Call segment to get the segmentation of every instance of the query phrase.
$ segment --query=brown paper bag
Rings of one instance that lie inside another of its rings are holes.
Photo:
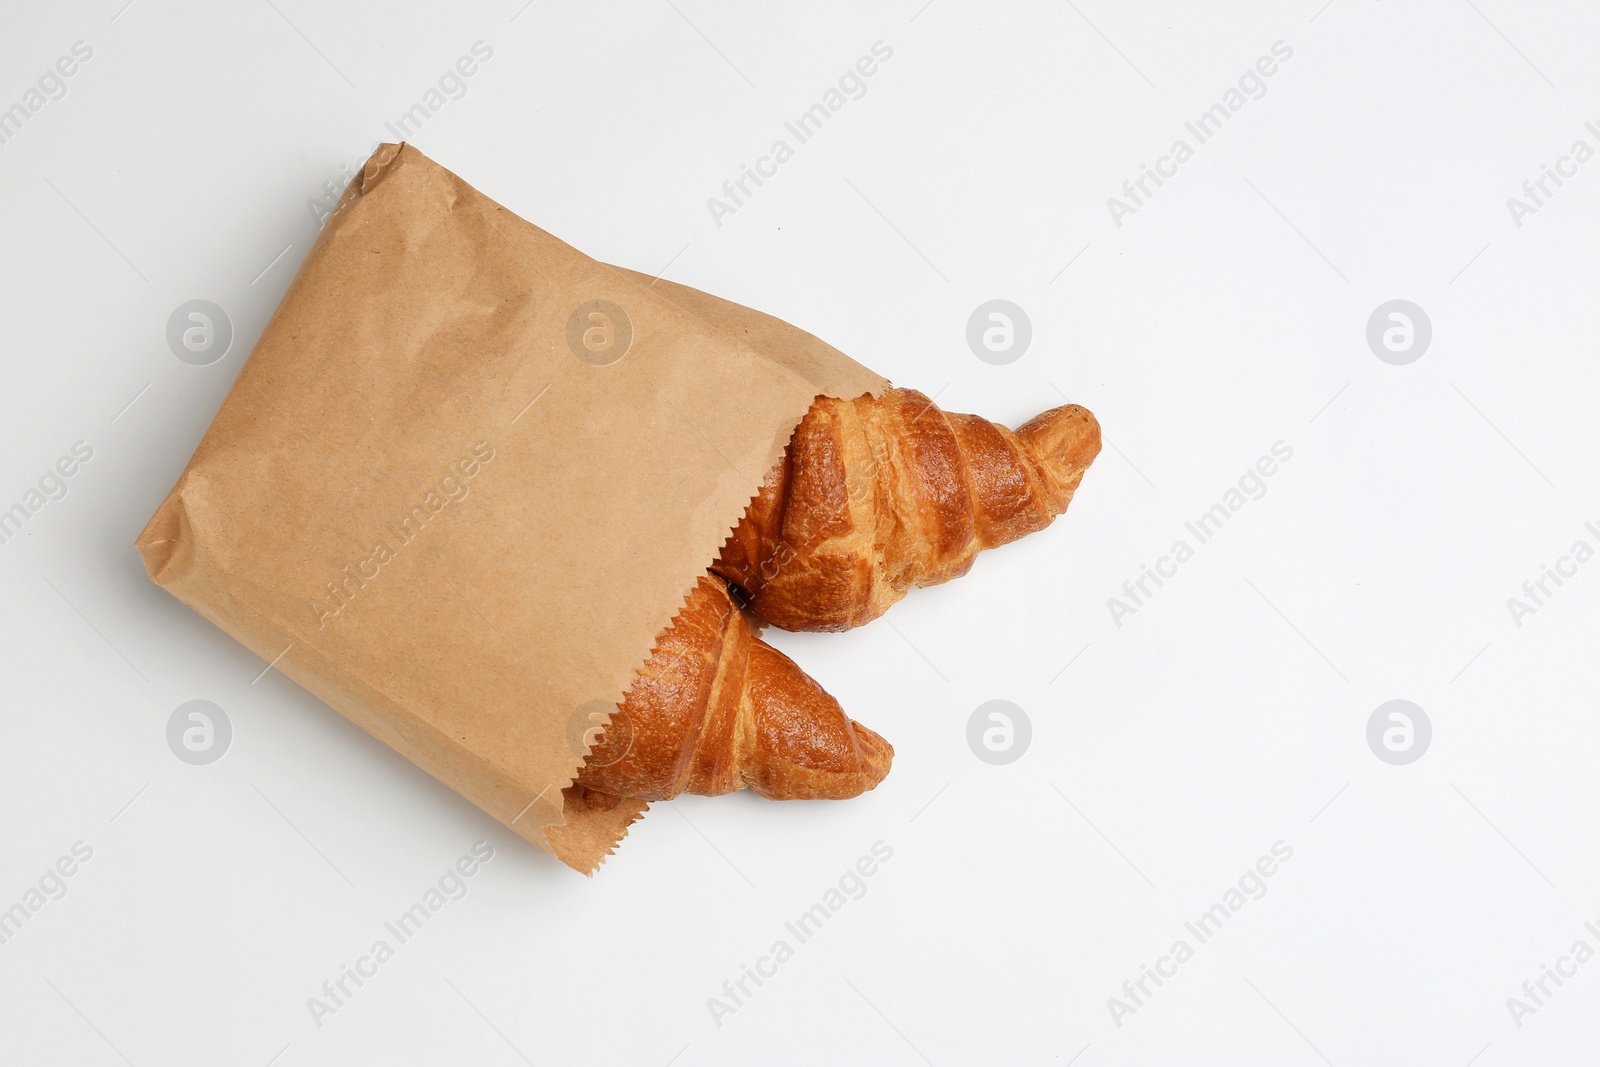
[[[784,322],[712,296],[597,262],[494,203],[411,147],[384,144],[345,192],[184,472],[136,542],[152,579],[324,701],[540,848],[591,874],[647,806],[631,800],[606,813],[565,802],[563,794],[613,707],[743,511],[815,396],[878,393],[887,383],[828,345]]]

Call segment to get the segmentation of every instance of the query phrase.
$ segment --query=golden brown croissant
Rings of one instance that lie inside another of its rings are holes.
[[[1066,509],[1082,476],[1101,448],[1100,427],[1090,411],[1072,404],[1045,411],[1014,431],[977,416],[944,412],[918,391],[890,388],[879,399],[866,395],[849,401],[819,396],[795,431],[784,459],[770,472],[711,570],[742,588],[757,616],[787,630],[845,630],[876,619],[912,587],[938,584],[966,574],[979,550],[1001,545],[1045,527]]]
[[[837,702],[785,655],[753,636],[721,580],[702,576],[683,609],[661,637],[573,783],[592,808],[610,808],[622,796],[661,801],[685,793],[718,795],[747,787],[770,799],[848,799],[873,788],[887,775],[894,750],[881,736],[847,718]]]

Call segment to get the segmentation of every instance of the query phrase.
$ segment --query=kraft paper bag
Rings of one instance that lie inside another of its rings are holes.
[[[523,837],[581,872],[593,873],[647,806],[632,799],[601,813],[567,800],[566,788],[652,647],[719,550],[815,396],[878,393],[887,383],[830,346],[784,322],[704,293],[598,262],[514,215],[408,145],[382,145],[343,195],[183,473],[136,542],[151,578],[265,660]]]

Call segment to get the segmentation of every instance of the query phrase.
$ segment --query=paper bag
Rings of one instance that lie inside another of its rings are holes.
[[[501,207],[408,145],[382,145],[343,195],[181,477],[136,542],[153,579],[285,674],[522,836],[581,872],[593,873],[647,806],[638,800],[598,813],[563,797],[599,730],[743,511],[815,396],[878,393],[887,383],[826,344],[779,320],[694,290],[599,263]]]

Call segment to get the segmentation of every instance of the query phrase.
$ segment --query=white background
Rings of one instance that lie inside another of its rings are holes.
[[[1,552],[0,909],[15,903],[78,840],[94,855],[0,952],[0,1059],[31,1064],[999,1063],[1570,1064],[1595,1048],[1600,963],[1582,968],[1518,1026],[1506,1002],[1600,921],[1594,648],[1600,564],[1580,571],[1519,628],[1505,602],[1600,520],[1600,473],[1594,460],[1597,161],[1516,226],[1506,202],[1600,118],[1593,9],[1496,1],[1125,4],[817,3],[802,9],[698,0],[571,4],[145,0],[39,5],[6,0],[0,43],[0,108],[12,105],[78,40],[94,55],[0,152],[5,389],[0,392],[0,509],[17,502],[80,439],[95,455]],[[560,867],[335,714],[146,580],[132,541],[187,460],[318,229],[310,206],[480,39],[494,55],[410,140],[491,196],[594,256],[679,280],[783,316],[952,409],[1016,423],[1065,396],[1096,411],[1108,442],[1065,519],[853,634],[773,637],[898,753],[884,785],[850,803],[778,805],[744,795],[658,804],[593,881]],[[495,859],[336,1014],[315,1025],[306,1002],[479,839]],[[1294,456],[1145,606],[1116,625],[1106,603],[1280,439]],[[706,204],[880,39],[894,56],[749,202],[717,226]],[[1294,53],[1226,127],[1120,227],[1106,205],[1279,40]],[[894,856],[822,930],[719,1027],[706,1005],[880,839]],[[1133,1015],[1107,1006],[1279,840],[1294,857]],[[179,362],[163,336],[172,310],[195,297],[221,304],[237,330],[230,353],[206,368]],[[1008,767],[980,762],[965,741],[971,711],[991,698],[1016,701],[1032,720],[1032,747]],[[219,763],[190,767],[167,749],[166,720],[192,698],[224,707],[235,735]],[[1019,303],[1034,327],[1023,359],[993,367],[967,349],[966,318],[992,297]],[[1434,740],[1417,763],[1391,767],[1367,748],[1368,716],[1397,697],[1426,709]],[[1400,297],[1426,310],[1434,340],[1409,366],[1379,361],[1364,338],[1374,308]]]

